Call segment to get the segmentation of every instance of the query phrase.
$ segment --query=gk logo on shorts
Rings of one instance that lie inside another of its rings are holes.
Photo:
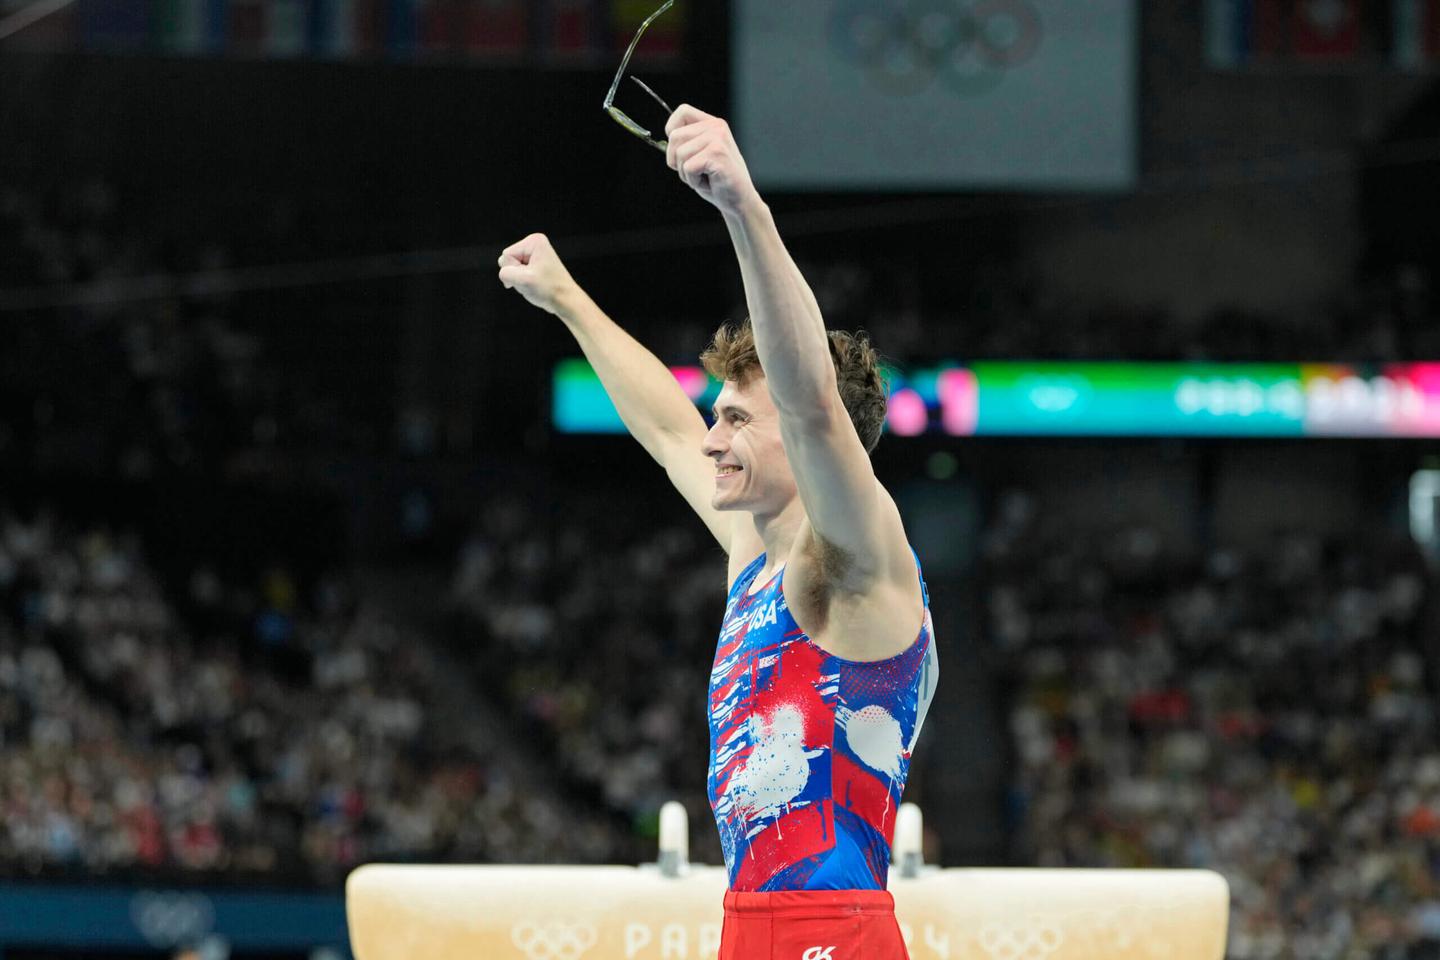
[[[579,960],[598,940],[597,930],[589,924],[571,924],[558,921],[543,922],[522,922],[513,926],[511,932],[512,943],[530,960]]]
[[[832,960],[832,954],[837,947],[833,946],[822,948],[817,946],[807,949],[803,955],[802,960]]]

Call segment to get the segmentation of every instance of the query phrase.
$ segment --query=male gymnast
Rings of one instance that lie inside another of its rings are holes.
[[[700,360],[722,384],[710,428],[663,364],[605,315],[573,279],[544,235],[534,234],[506,249],[498,261],[500,282],[564,321],[598,375],[627,428],[658,463],[728,554],[728,597],[709,684],[711,747],[707,784],[729,875],[719,960],[894,960],[907,957],[886,883],[896,816],[913,751],[939,677],[926,585],[895,502],[875,476],[870,459],[885,420],[886,396],[875,353],[865,338],[826,329],[815,297],[787,251],[725,121],[684,104],[667,121],[667,162],[683,182],[722,213],[740,266],[750,317],[742,325],[721,327]]]

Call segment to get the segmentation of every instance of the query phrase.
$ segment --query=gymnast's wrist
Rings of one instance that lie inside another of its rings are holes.
[[[580,285],[571,284],[555,294],[553,314],[572,330],[578,330],[598,315],[601,310]]]
[[[733,234],[736,230],[747,233],[763,227],[774,227],[773,215],[768,205],[757,191],[752,191],[735,206],[724,211],[723,216]]]
[[[566,285],[555,294],[553,313],[567,325],[573,327],[584,322],[586,318],[599,309],[586,292],[575,283]]]

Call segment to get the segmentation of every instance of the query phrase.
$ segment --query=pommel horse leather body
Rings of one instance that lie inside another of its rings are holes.
[[[347,909],[352,949],[359,960],[713,960],[718,949],[726,875],[722,868],[694,867],[681,879],[666,879],[653,869],[626,867],[364,865],[347,880]],[[890,879],[897,914],[912,960],[1220,960],[1225,952],[1229,902],[1228,884],[1216,872],[1195,870],[948,869],[930,871],[915,880]]]

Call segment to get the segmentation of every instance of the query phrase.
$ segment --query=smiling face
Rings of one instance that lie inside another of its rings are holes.
[[[754,375],[743,388],[736,381],[726,381],[714,405],[715,423],[705,436],[702,451],[716,463],[717,472],[711,506],[718,510],[744,510],[759,516],[774,516],[783,511],[799,493],[782,443],[778,412],[772,402],[764,375]]]

